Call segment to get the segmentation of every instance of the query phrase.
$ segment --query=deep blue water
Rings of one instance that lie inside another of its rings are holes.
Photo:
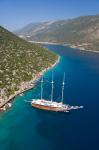
[[[66,74],[66,80],[64,98],[64,102],[73,105],[83,105],[84,109],[80,110],[76,110],[69,113],[59,113],[43,111],[32,108],[29,103],[25,103],[24,100],[31,100],[32,98],[36,98],[40,97],[40,86],[39,82],[35,88],[24,93],[24,97],[17,96],[13,102],[13,107],[9,110],[5,112],[0,115],[0,150],[98,150],[99,148],[99,54],[84,52],[78,50],[74,50],[70,48],[61,46],[47,45],[49,49],[59,54],[61,57],[59,64],[53,68],[55,81],[54,96],[54,100],[59,101],[61,89],[61,84],[64,71]],[[49,99],[50,97],[50,85],[47,81],[44,85],[44,98]],[[50,70],[44,75],[44,79],[50,81],[51,79],[51,74],[52,70]]]

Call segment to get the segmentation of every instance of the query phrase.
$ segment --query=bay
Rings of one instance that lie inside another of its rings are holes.
[[[30,103],[27,103],[23,100],[30,100],[33,98],[40,98],[40,83],[37,84],[35,88],[28,91],[24,93],[23,97],[17,96],[13,102],[13,107],[0,115],[0,150],[40,150],[44,149],[49,150],[86,150],[90,149],[91,150],[95,150],[99,149],[99,54],[81,51],[72,49],[68,47],[59,45],[43,45],[59,55],[60,55],[60,62],[52,69],[51,69],[44,74],[44,81],[51,81],[51,74],[53,69],[54,75],[54,100],[60,101],[61,97],[61,85],[64,71],[66,74],[65,88],[64,97],[64,103],[72,105],[83,105],[85,109],[77,110],[73,111],[69,113],[60,113],[43,111],[35,109],[30,106]],[[45,99],[50,99],[51,87],[50,82],[45,82],[44,87],[44,95],[43,95]]]

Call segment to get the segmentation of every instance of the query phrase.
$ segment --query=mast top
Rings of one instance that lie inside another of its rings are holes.
[[[42,74],[41,82],[43,82],[43,76]]]
[[[51,95],[51,101],[53,101],[53,90],[54,86],[53,83],[54,85],[53,76],[53,70],[52,73],[52,80],[51,85],[52,83]]]
[[[63,80],[63,84],[65,84],[65,73],[64,71]]]
[[[43,76],[42,74],[41,85],[41,101],[43,98]]]
[[[63,104],[64,95],[64,91],[65,79],[65,71],[64,73],[62,85],[62,97],[61,101]]]

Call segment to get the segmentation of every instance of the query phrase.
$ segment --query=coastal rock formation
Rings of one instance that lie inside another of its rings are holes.
[[[54,64],[57,59],[57,56],[53,53],[50,52],[46,49],[41,47],[40,45],[29,43],[13,34],[2,27],[0,25],[0,105],[3,101],[5,102],[10,96],[15,94],[22,88],[23,91],[24,89],[22,86],[23,84],[26,89],[32,85],[28,85],[29,81],[35,78],[37,74],[46,68],[50,67],[53,63]]]

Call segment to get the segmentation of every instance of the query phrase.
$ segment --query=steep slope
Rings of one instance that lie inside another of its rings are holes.
[[[25,34],[22,33],[23,37],[24,38],[30,41],[34,41],[51,42],[62,43],[66,43],[71,46],[75,47],[84,48],[88,49],[99,50],[99,43],[98,45],[99,37],[99,15],[94,15],[96,16],[87,16],[79,17],[74,19],[68,20],[62,20],[51,22],[53,23],[47,22],[45,23],[41,25],[42,24],[39,24],[34,27],[31,26],[31,30],[27,31],[27,29],[25,30]],[[47,26],[45,25],[48,24]],[[38,29],[39,27],[39,31]]]
[[[25,82],[30,80],[34,78],[36,74],[46,68],[52,64],[57,60],[57,56],[46,49],[42,48],[40,45],[29,43],[22,39],[21,39],[8,31],[0,26],[0,98],[4,97],[2,98],[8,97],[15,92],[15,91],[19,89],[19,87],[20,83],[24,81]]]

